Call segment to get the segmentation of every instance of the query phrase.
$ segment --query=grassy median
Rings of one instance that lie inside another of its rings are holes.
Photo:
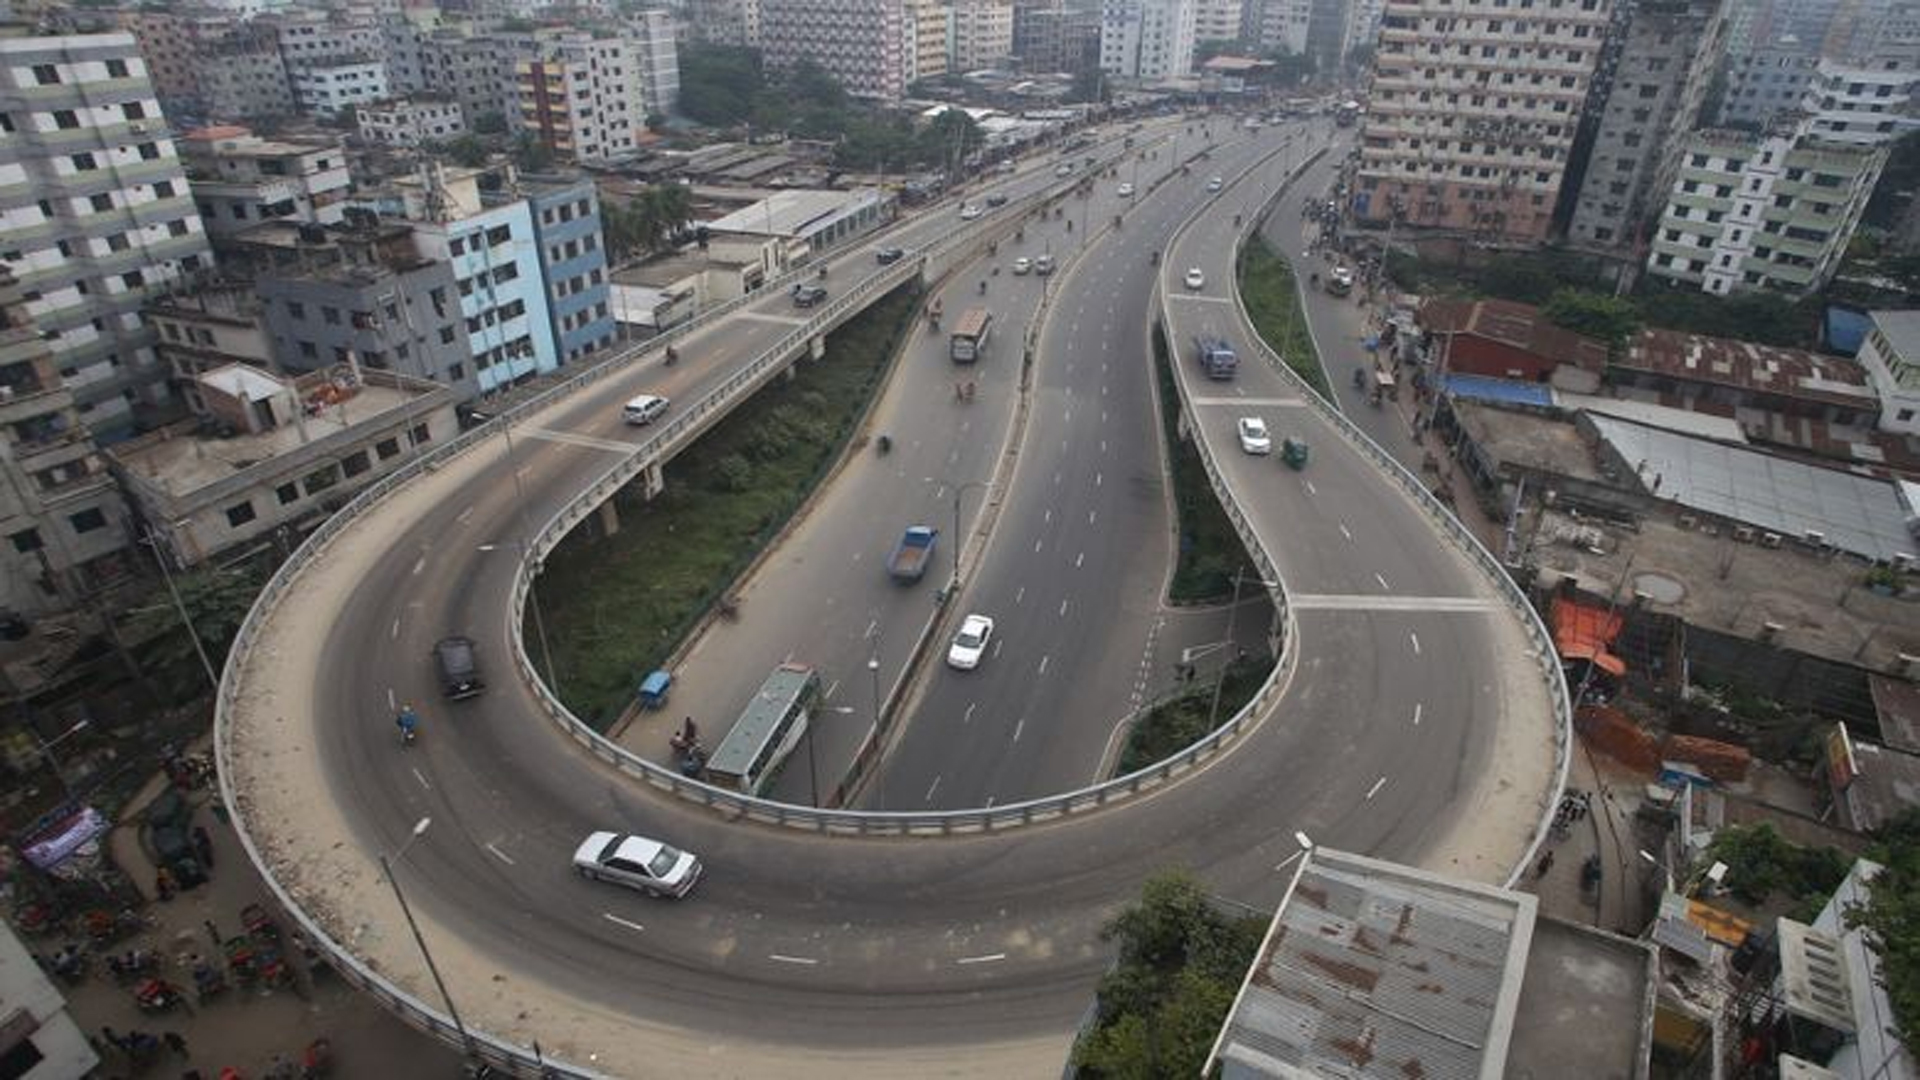
[[[1240,293],[1254,327],[1270,347],[1280,354],[1285,363],[1324,396],[1330,396],[1328,382],[1299,306],[1299,294],[1295,278],[1287,263],[1256,232],[1243,247],[1237,268]]]
[[[551,553],[537,587],[558,674],[556,691],[578,717],[602,730],[620,716],[645,673],[658,667],[821,482],[879,387],[900,336],[911,330],[917,295],[904,286],[829,335],[822,359],[800,361],[791,380],[775,380],[667,465],[665,491],[648,503],[633,484],[614,496],[621,528],[609,538],[592,518],[576,529]],[[527,640],[538,663],[535,629],[527,625]]]
[[[1177,520],[1178,540],[1175,571],[1168,592],[1168,601],[1177,605],[1223,601],[1231,594],[1234,568],[1248,563],[1248,556],[1209,483],[1197,449],[1177,433],[1180,404],[1163,328],[1156,324],[1153,335],[1154,355]]]

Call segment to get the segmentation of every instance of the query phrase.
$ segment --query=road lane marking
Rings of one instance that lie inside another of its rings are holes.
[[[1017,589],[1015,600],[1016,605],[1020,603],[1024,596],[1024,586],[1022,586]]]
[[[957,960],[957,964],[966,965],[1001,961],[1005,959],[1006,953],[994,953],[970,957],[962,957]]]
[[[1097,519],[1097,511],[1090,511],[1088,517],[1088,521],[1090,525],[1095,523]]]
[[[510,866],[515,865],[515,861],[492,842],[489,842],[484,845],[488,851],[503,862]]]
[[[877,619],[871,621],[863,635],[863,640],[872,638],[877,630]]]
[[[1409,631],[1409,637],[1413,651],[1418,656],[1421,652],[1420,642],[1416,633]]]
[[[1025,718],[1023,716],[1017,723],[1011,741],[1016,743],[1019,741],[1024,729]]]
[[[1446,613],[1485,613],[1500,610],[1496,602],[1475,597],[1383,596],[1375,594],[1341,595],[1317,594],[1301,594],[1292,598],[1289,605],[1298,610],[1321,610],[1431,612]]]
[[[1067,613],[1069,605],[1069,600],[1063,599],[1060,605],[1059,612],[1060,616],[1064,617]]]
[[[837,690],[840,681],[834,680],[827,688],[822,696],[823,700],[830,700]]]
[[[1412,721],[1413,725],[1418,726],[1421,722],[1423,707],[1423,703],[1416,703],[1413,713]]]
[[[1345,524],[1341,523],[1338,527],[1343,538],[1351,542],[1353,539],[1353,535]]]
[[[814,958],[792,956],[783,954],[768,954],[771,961],[807,966],[814,966],[820,962]]]
[[[1304,854],[1304,850],[1297,850],[1284,859],[1273,867],[1274,871],[1279,872],[1294,862],[1300,859]]]
[[[630,454],[634,448],[634,444],[572,433],[538,428],[522,427],[518,430],[525,437],[595,449],[601,449],[623,454]]]
[[[413,576],[417,576],[424,570],[425,562],[424,553],[416,562],[413,567],[411,573]]]
[[[1077,554],[1074,563],[1075,567],[1078,568],[1082,566],[1084,558],[1084,552]]]
[[[1049,508],[1044,511],[1043,518],[1043,523],[1051,523],[1051,509]]]
[[[457,523],[465,526],[475,510],[475,507],[470,506],[458,514],[456,518]]]
[[[1368,791],[1365,797],[1366,801],[1371,801],[1383,787],[1387,781],[1387,777],[1383,776],[1376,781]]]
[[[391,626],[390,634],[390,638],[397,639],[399,633],[401,628],[401,622],[400,618],[396,617]]]
[[[968,705],[963,714],[963,723],[969,722],[977,707],[977,702]]]
[[[389,711],[397,711],[397,699],[395,693],[391,687],[387,691],[387,704]]]
[[[1034,551],[1037,553],[1042,550],[1043,540],[1036,540],[1034,547]]]
[[[1096,472],[1095,479],[1095,486],[1099,488],[1102,484],[1103,478],[1103,473],[1099,472]]]
[[[930,802],[941,780],[941,776],[936,775],[923,798],[923,802]]]
[[[1390,587],[1384,577],[1376,571],[1373,575],[1383,590],[1390,591]]]
[[[1317,489],[1311,481],[1305,481],[1304,484],[1309,495],[1317,496]]]
[[[410,770],[418,783],[426,790],[432,791],[431,782],[423,775],[416,766]]]
[[[611,922],[638,932],[644,932],[644,926],[638,923],[630,921],[610,913],[603,913],[603,918]]]
[[[1050,659],[1050,655],[1043,655],[1039,663],[1038,670],[1040,674],[1044,675],[1047,669]]]

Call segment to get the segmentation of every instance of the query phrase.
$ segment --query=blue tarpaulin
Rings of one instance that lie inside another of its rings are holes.
[[[1826,309],[1824,319],[1824,337],[1829,350],[1850,357],[1857,353],[1872,325],[1870,317],[1863,313],[1844,308],[1831,306]]]
[[[1460,374],[1449,374],[1443,377],[1443,386],[1446,393],[1458,398],[1525,406],[1549,407],[1553,404],[1551,388],[1544,384],[1494,378],[1485,376]]]

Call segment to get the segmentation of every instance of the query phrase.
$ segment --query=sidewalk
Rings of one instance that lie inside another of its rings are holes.
[[[222,955],[206,929],[209,923],[225,938],[242,933],[241,909],[260,902],[278,917],[270,896],[228,825],[219,821],[208,806],[217,796],[208,791],[193,792],[194,821],[211,835],[214,857],[209,882],[162,903],[152,898],[156,869],[141,844],[140,811],[167,786],[163,775],[143,787],[107,839],[111,858],[146,894],[150,929],[97,951],[82,982],[66,988],[72,1014],[103,1058],[98,1076],[183,1075],[192,1069],[211,1080],[228,1066],[253,1079],[267,1074],[278,1056],[298,1067],[305,1046],[322,1037],[332,1046],[333,1076],[454,1075],[458,1054],[408,1027],[327,970],[311,971],[294,950],[287,950],[296,977],[293,986],[272,992],[233,986],[211,998],[158,1015],[142,1013],[134,999],[131,984],[119,984],[107,968],[106,956],[142,947],[162,957],[161,978],[191,988],[191,956],[196,954],[212,962]],[[101,1034],[104,1027],[123,1035],[139,1030],[158,1037],[170,1031],[184,1039],[185,1058],[162,1051],[157,1063],[142,1067],[111,1046]],[[58,938],[36,944],[44,952],[56,951]],[[279,919],[284,939],[291,926]]]

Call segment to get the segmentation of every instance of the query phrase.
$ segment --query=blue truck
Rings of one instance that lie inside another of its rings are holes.
[[[1237,372],[1237,357],[1230,345],[1218,338],[1202,336],[1195,338],[1196,358],[1199,367],[1208,378],[1215,380],[1233,380]]]
[[[909,583],[918,581],[924,574],[933,557],[938,531],[927,525],[913,525],[906,529],[887,558],[887,572],[896,582]]]

